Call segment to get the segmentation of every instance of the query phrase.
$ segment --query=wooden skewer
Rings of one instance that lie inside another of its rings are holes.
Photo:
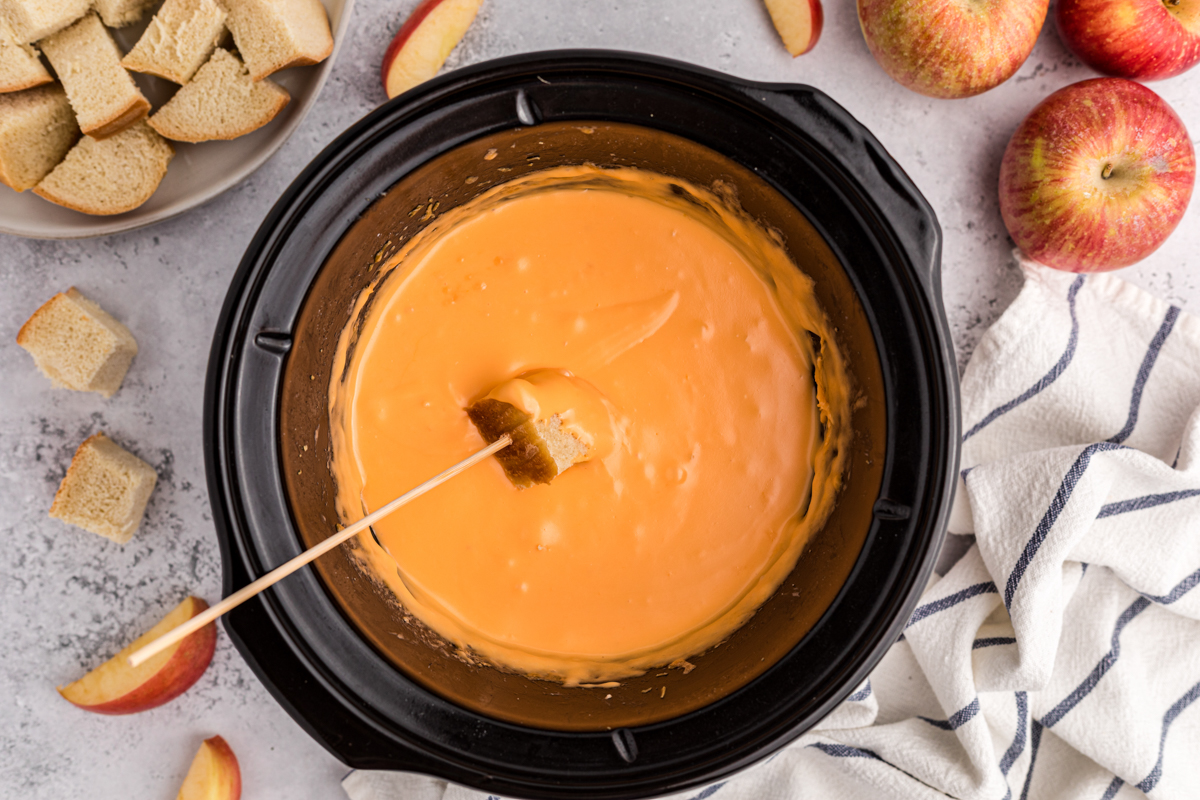
[[[128,661],[131,666],[137,667],[148,659],[210,623],[219,617],[352,537],[392,512],[509,445],[513,440],[506,434],[491,444],[409,491],[329,538],[302,553],[192,618],[130,655]]]

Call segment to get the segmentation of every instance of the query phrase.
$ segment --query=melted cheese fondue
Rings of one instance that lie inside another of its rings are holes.
[[[374,528],[384,550],[366,535],[358,543],[369,571],[392,590],[404,608],[446,639],[497,666],[574,685],[620,679],[697,654],[726,639],[777,589],[831,509],[841,479],[849,413],[845,370],[810,283],[771,236],[709,192],[668,177],[634,170],[567,167],[538,172],[499,186],[437,219],[408,243],[363,295],[339,346],[329,398],[339,513],[348,524],[484,445],[464,409],[504,383],[507,401],[528,409],[537,399],[508,380],[536,369],[564,370],[597,389],[605,405],[578,408],[592,434],[605,438],[596,458],[565,471],[548,484],[517,489],[491,459],[394,513]],[[540,390],[571,394],[566,383]]]

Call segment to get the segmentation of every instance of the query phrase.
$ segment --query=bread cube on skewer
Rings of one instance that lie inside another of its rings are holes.
[[[601,393],[592,385],[563,370],[543,369],[532,371],[500,384],[467,409],[468,416],[486,441],[495,442],[506,433],[512,437],[512,443],[495,454],[511,483],[519,488],[548,483],[573,465],[607,455],[614,448],[615,438],[612,409]]]
[[[485,440],[491,444],[507,432],[513,439],[512,444],[497,453],[496,457],[514,485],[524,488],[540,483],[547,483],[571,466],[587,459],[587,447],[578,439],[563,429],[561,420],[556,414],[549,419],[535,421],[531,415],[512,405],[495,399],[486,398],[468,408],[468,414]]]

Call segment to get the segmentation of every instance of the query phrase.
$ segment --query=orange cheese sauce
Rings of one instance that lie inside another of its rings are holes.
[[[647,172],[572,167],[544,171],[505,184],[443,216],[411,240],[364,295],[340,343],[330,394],[334,472],[342,521],[353,521],[485,445],[464,409],[506,381],[534,369],[564,369],[597,388],[603,407],[579,402],[579,420],[603,441],[602,452],[542,485],[517,490],[494,460],[484,462],[375,525],[381,548],[366,534],[359,543],[366,566],[421,621],[452,643],[503,668],[575,684],[619,679],[702,652],[729,636],[775,591],[831,508],[843,468],[839,448],[846,416],[844,371],[808,281],[770,237],[703,190]],[[809,330],[825,342],[816,353]]]

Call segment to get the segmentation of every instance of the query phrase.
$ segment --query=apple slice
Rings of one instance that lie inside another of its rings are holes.
[[[159,706],[177,697],[193,685],[205,671],[212,659],[216,641],[216,624],[210,624],[136,667],[129,666],[127,659],[129,655],[209,607],[203,599],[192,596],[183,601],[156,625],[115,656],[80,679],[57,689],[61,695],[76,706],[95,713],[115,715],[135,713]]]
[[[435,76],[451,52],[466,33],[482,4],[482,0],[423,0],[404,23],[386,51],[382,63],[381,76],[388,98],[392,98]]]
[[[775,27],[789,53],[794,57],[804,54],[813,48],[819,39],[823,25],[823,10],[820,0],[765,0],[765,4]]]
[[[241,793],[241,775],[238,761],[232,750],[222,737],[218,735],[205,740],[201,745],[191,765],[176,800],[239,800]]]

